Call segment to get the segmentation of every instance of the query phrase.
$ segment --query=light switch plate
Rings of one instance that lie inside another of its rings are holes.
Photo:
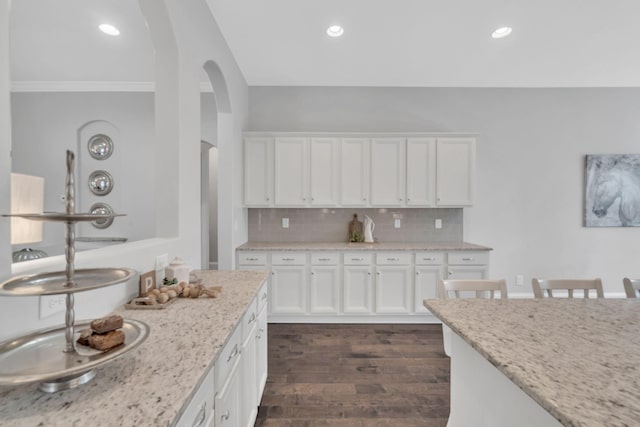
[[[395,219],[394,222],[394,228],[401,228],[401,220],[399,219]]]
[[[282,218],[282,228],[289,228],[289,218]]]
[[[442,227],[442,220],[440,219],[436,219],[435,222],[435,228],[437,229],[441,229]]]

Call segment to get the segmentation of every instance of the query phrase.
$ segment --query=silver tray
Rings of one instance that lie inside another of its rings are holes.
[[[86,346],[76,344],[76,353],[65,353],[65,326],[52,329],[38,331],[22,337],[0,343],[0,386],[13,386],[30,383],[85,375],[94,368],[109,362],[138,346],[146,339],[149,333],[149,326],[143,322],[131,319],[125,319],[122,330],[125,334],[125,344],[103,352]],[[76,331],[74,341],[79,337],[79,331],[89,327],[90,321],[84,321],[75,325]]]
[[[120,216],[124,216],[127,214],[119,214],[115,213],[105,214],[81,213],[73,213],[69,214],[65,213],[49,212],[43,213],[11,214],[1,215],[4,217],[15,217],[38,221],[63,222],[80,222],[93,221],[112,218]]]
[[[131,278],[136,273],[134,270],[126,268],[96,268],[92,269],[79,269],[74,271],[73,280],[74,286],[66,286],[66,275],[64,271],[45,273],[40,273],[31,275],[19,276],[10,279],[0,284],[0,296],[26,296],[62,294],[78,292],[90,290],[108,286],[123,282]]]

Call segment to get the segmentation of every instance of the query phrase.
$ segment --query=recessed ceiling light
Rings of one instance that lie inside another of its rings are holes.
[[[344,32],[344,28],[338,25],[332,25],[326,30],[327,34],[331,37],[338,37],[342,36]]]
[[[502,27],[497,29],[491,34],[492,38],[496,39],[505,37],[509,35],[512,31],[512,27]]]
[[[100,26],[99,24],[99,29],[104,33],[112,36],[116,36],[120,35],[120,31],[115,27],[113,25],[107,24],[101,24]]]

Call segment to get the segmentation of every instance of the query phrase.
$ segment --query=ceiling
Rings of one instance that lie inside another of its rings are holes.
[[[270,0],[206,0],[249,85],[308,86],[501,87],[640,87],[640,0]],[[148,82],[153,80],[153,48],[137,0],[67,0],[63,1],[15,0],[11,3],[11,69],[14,82],[53,81],[95,81]],[[109,37],[95,30],[101,22],[111,22],[122,30],[121,37]],[[507,38],[495,40],[490,37],[492,30],[505,25],[513,27],[513,33]],[[346,29],[342,38],[328,38],[324,30],[336,22]]]

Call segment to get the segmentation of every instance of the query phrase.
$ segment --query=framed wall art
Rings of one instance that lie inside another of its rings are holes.
[[[640,154],[607,154],[605,155],[587,155],[585,165],[585,190],[584,223],[586,227],[640,227]]]

